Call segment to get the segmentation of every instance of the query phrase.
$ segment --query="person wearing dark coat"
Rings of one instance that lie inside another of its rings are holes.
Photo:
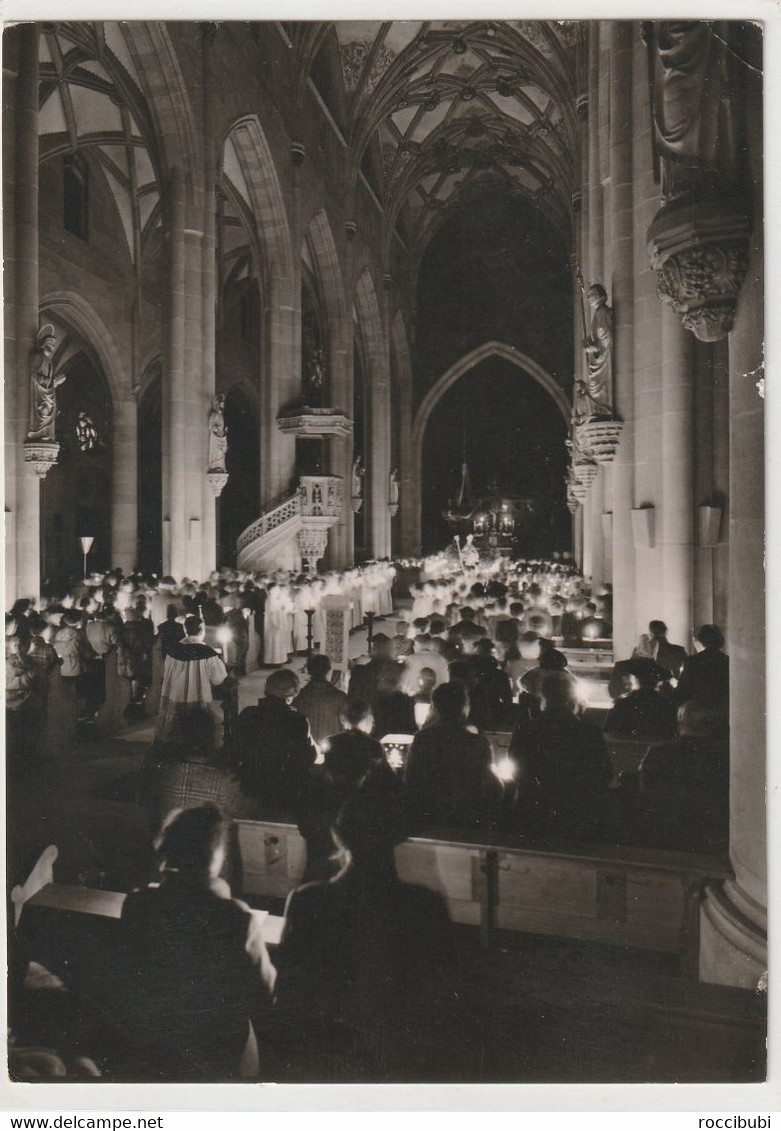
[[[492,771],[491,745],[486,738],[469,730],[466,723],[469,707],[469,695],[463,683],[456,681],[438,686],[432,694],[433,718],[416,735],[410,748],[406,772],[407,796],[411,812],[421,820],[458,827],[486,826],[492,824],[504,790]]]
[[[616,700],[604,723],[605,732],[614,736],[650,741],[661,741],[675,737],[677,732],[675,707],[669,699],[656,690],[656,670],[652,667],[636,666],[633,683],[639,686]]]
[[[371,736],[374,720],[369,704],[362,700],[351,699],[344,704],[341,715],[341,732],[332,734],[322,741],[323,764],[315,769],[310,787],[298,808],[298,827],[307,844],[306,881],[327,879],[335,874],[331,827],[344,803],[360,791],[364,791],[389,804],[399,799],[403,786],[386,760],[385,753],[379,741]]]
[[[674,698],[679,705],[691,699],[711,699],[729,702],[729,657],[722,651],[725,642],[722,631],[715,625],[702,625],[696,635],[696,640],[703,650],[685,659]]]
[[[310,681],[302,688],[293,705],[308,720],[314,741],[319,744],[323,740],[338,730],[341,713],[347,700],[345,693],[333,685],[327,677],[332,667],[329,657],[321,653],[315,653],[307,661],[306,668]]]
[[[572,837],[592,837],[598,828],[607,798],[607,790],[612,778],[612,764],[602,732],[577,717],[578,703],[573,687],[559,672],[552,672],[544,678],[541,688],[542,713],[537,718],[520,723],[512,737],[508,755],[518,763],[518,796],[515,818],[520,829],[546,835]]]
[[[378,632],[373,639],[371,649],[371,658],[368,663],[356,664],[351,670],[347,697],[363,699],[372,704],[377,690],[377,686],[381,676],[390,678],[393,673],[398,681],[400,669],[393,656],[393,642],[387,635]]]
[[[111,1016],[132,1064],[150,1081],[239,1079],[242,1056],[247,1050],[252,1025],[270,1009],[275,973],[262,938],[262,920],[243,902],[233,899],[227,884],[219,876],[226,854],[227,826],[219,810],[211,804],[170,814],[156,845],[162,881],[127,895],[122,909],[118,961],[112,984]]]
[[[245,708],[239,715],[237,726],[238,768],[242,787],[246,795],[257,799],[265,808],[295,809],[308,788],[311,768],[315,764],[317,753],[307,718],[291,707],[300,687],[296,673],[286,668],[271,672],[266,682],[264,698],[259,699],[257,706]]]
[[[667,639],[667,627],[662,620],[652,620],[649,625],[649,632],[653,644],[654,658],[659,666],[669,671],[674,678],[678,679],[687,656],[685,648],[679,645],[671,644]]]
[[[462,1052],[464,1037],[477,1023],[464,1004],[467,988],[457,971],[457,950],[442,895],[397,879],[393,847],[402,838],[393,809],[362,792],[349,799],[334,822],[334,840],[342,867],[329,882],[310,883],[290,893],[286,907],[284,931],[274,959],[277,967],[275,1010],[280,1043],[290,1049],[284,1059],[298,1066],[302,1080],[384,1082],[431,1078],[441,1060],[443,1046]]]

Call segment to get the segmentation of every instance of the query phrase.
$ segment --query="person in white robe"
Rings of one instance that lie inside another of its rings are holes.
[[[223,717],[221,705],[214,695],[214,690],[224,685],[229,677],[224,663],[216,651],[205,643],[205,626],[198,616],[188,616],[185,621],[186,636],[177,644],[169,647],[164,666],[160,702],[155,731],[155,739],[159,743],[179,742],[188,747],[195,745],[207,751],[215,751],[221,749],[223,736]]]

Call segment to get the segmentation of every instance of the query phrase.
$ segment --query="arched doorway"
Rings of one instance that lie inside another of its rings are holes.
[[[163,552],[162,523],[162,424],[161,367],[158,361],[153,364],[151,378],[140,401],[138,412],[138,463],[141,470],[138,480],[138,567],[147,572],[161,573]]]
[[[94,539],[89,555],[88,568],[106,570],[111,567],[112,402],[105,378],[95,361],[83,350],[73,355],[61,368],[67,379],[58,391],[58,414],[57,433],[60,449],[58,462],[42,483],[41,575],[44,592],[73,584],[82,576],[83,564],[80,538],[87,536]]]
[[[462,459],[465,453],[476,495],[504,493],[529,500],[529,510],[519,534],[518,552],[532,556],[569,548],[572,522],[566,508],[565,475],[568,454],[565,443],[568,433],[567,399],[560,390],[554,396],[548,374],[535,374],[532,360],[520,361],[516,352],[490,345],[469,355],[440,378],[418,412],[413,437],[417,466],[426,473],[420,475],[421,548],[425,553],[437,550],[454,534],[441,515],[448,499],[457,493]]]
[[[248,396],[239,388],[235,387],[226,394],[225,419],[228,432],[228,444],[226,463],[229,479],[218,501],[219,513],[217,559],[218,565],[236,566],[236,541],[244,529],[257,518],[260,512],[260,471],[259,428],[257,414]]]

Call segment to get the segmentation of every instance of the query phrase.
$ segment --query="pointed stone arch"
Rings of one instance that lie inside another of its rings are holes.
[[[281,408],[294,399],[300,389],[300,260],[293,253],[290,225],[283,192],[270,147],[257,116],[247,115],[234,122],[226,134],[237,156],[254,218],[261,259],[263,286],[264,327],[261,337],[261,371],[258,375],[260,401],[261,501],[269,501],[291,486],[295,465],[294,439],[279,432],[276,422]]]
[[[111,397],[112,422],[111,533],[113,562],[126,570],[136,565],[138,519],[137,502],[138,453],[137,448],[137,406],[133,391],[130,370],[109,328],[94,308],[78,293],[66,290],[45,294],[40,304],[42,321],[49,314],[76,332],[94,355],[103,373]]]
[[[446,392],[466,373],[490,357],[498,357],[511,362],[519,371],[535,380],[551,397],[561,413],[565,423],[569,426],[571,411],[570,400],[557,381],[536,361],[509,344],[498,341],[489,341],[472,350],[456,361],[444,372],[427,393],[417,411],[412,429],[412,479],[415,486],[413,512],[410,522],[410,536],[414,531],[414,549],[418,553],[421,543],[421,488],[423,440],[429,419],[435,407]]]

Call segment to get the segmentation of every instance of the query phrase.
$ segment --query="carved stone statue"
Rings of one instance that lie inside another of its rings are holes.
[[[358,499],[362,498],[363,486],[363,479],[365,475],[365,470],[363,463],[362,457],[358,456],[354,462],[352,470],[352,499]]]
[[[600,284],[593,284],[586,293],[591,310],[590,331],[584,343],[588,373],[586,381],[576,381],[574,418],[579,423],[589,420],[612,416],[613,311],[607,304],[607,293]]]
[[[57,345],[53,327],[48,324],[41,328],[37,336],[38,348],[32,353],[30,373],[30,413],[27,440],[48,443],[56,443],[55,430],[57,410],[57,399],[56,390],[66,379],[65,375],[54,373],[53,358]]]
[[[228,443],[227,438],[228,430],[225,424],[224,412],[225,398],[223,394],[218,394],[214,396],[208,420],[209,432],[208,472],[226,472],[226,458]]]
[[[728,180],[737,168],[736,132],[729,79],[729,26],[719,22],[694,20],[654,21],[645,27],[645,36],[652,53],[653,106],[655,140],[662,167],[662,196],[669,201],[691,190],[711,186],[721,192],[725,175]]]
[[[309,363],[307,387],[305,394],[306,402],[312,407],[322,407],[325,387],[325,381],[326,375],[323,352],[320,348],[315,348]]]
[[[399,501],[400,483],[398,469],[394,469],[391,473],[389,479],[389,503],[392,505],[398,505]]]

